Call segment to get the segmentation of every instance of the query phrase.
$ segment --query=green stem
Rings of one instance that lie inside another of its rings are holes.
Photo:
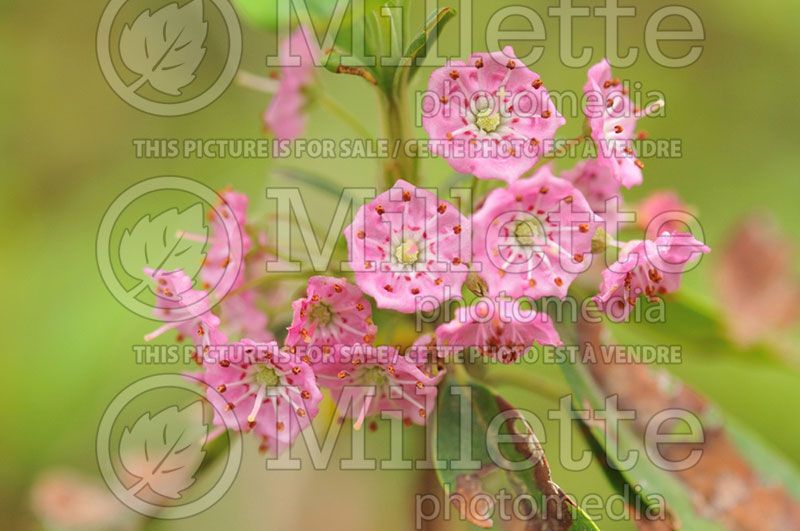
[[[318,102],[322,105],[334,115],[349,126],[361,137],[368,139],[373,138],[372,134],[361,122],[358,118],[357,118],[338,102],[323,91],[319,91],[314,95]]]
[[[387,142],[390,155],[384,162],[383,175],[383,186],[388,189],[392,187],[398,179],[403,179],[412,184],[417,184],[417,156],[408,152],[409,148],[408,142],[412,140],[407,91],[402,88],[399,94],[381,94],[381,100],[383,133]]]
[[[473,177],[471,188],[471,201],[472,203],[470,212],[474,214],[478,201],[478,195],[479,191],[480,181],[477,177]]]

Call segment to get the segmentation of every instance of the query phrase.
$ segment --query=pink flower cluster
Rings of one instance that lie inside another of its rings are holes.
[[[341,278],[318,276],[309,278],[305,296],[292,303],[293,319],[282,347],[278,344],[266,328],[268,320],[256,304],[259,295],[246,285],[248,256],[254,249],[247,233],[247,196],[229,191],[222,194],[223,203],[216,209],[222,216],[212,222],[207,255],[200,273],[205,288],[213,285],[222,277],[233,274],[232,290],[215,305],[206,291],[195,288],[192,280],[182,271],[148,270],[156,297],[156,316],[166,323],[145,338],[150,341],[168,330],[177,330],[180,338],[188,338],[195,346],[195,359],[202,368],[200,378],[207,386],[207,398],[216,410],[215,424],[225,426],[222,412],[233,412],[240,430],[254,433],[261,438],[263,450],[276,454],[285,451],[318,414],[323,388],[329,389],[343,415],[354,418],[356,427],[360,427],[366,417],[381,411],[394,412],[407,423],[423,424],[433,407],[439,378],[428,373],[427,360],[417,360],[374,345],[377,328],[372,320],[372,305],[357,286]],[[417,201],[426,201],[433,196],[423,194],[411,204],[410,225],[402,229],[423,239],[438,240],[436,230],[419,211]],[[448,230],[463,219],[452,205],[433,204],[432,209]],[[244,253],[230,254],[226,238],[232,231],[244,235]],[[440,287],[441,283],[420,281],[419,286]],[[458,281],[458,290],[466,275],[465,270]],[[438,250],[435,246],[429,250],[432,258]],[[405,203],[405,194],[401,192],[398,201]],[[422,222],[427,229],[420,231],[417,222]],[[230,336],[239,338],[231,343]]]
[[[539,76],[521,64],[509,47],[501,53],[478,54],[433,72],[429,88],[437,96],[436,105],[426,104],[424,127],[433,139],[477,144],[479,156],[468,159],[448,158],[453,168],[482,179],[502,179],[502,186],[493,188],[470,217],[435,192],[401,180],[356,211],[352,224],[344,230],[353,280],[331,276],[314,276],[307,280],[305,294],[291,304],[291,321],[281,344],[267,329],[268,319],[259,306],[263,297],[248,282],[251,261],[267,252],[247,235],[247,197],[231,191],[224,192],[221,218],[212,222],[210,246],[201,274],[206,288],[230,277],[231,290],[217,305],[181,271],[150,271],[158,304],[156,315],[166,323],[147,339],[173,328],[194,343],[210,403],[219,411],[233,412],[240,429],[260,436],[263,448],[279,454],[291,445],[319,412],[323,388],[328,390],[342,417],[351,417],[357,429],[371,416],[385,411],[410,424],[424,424],[432,410],[448,352],[472,350],[508,364],[534,345],[562,345],[551,317],[535,309],[538,299],[567,297],[571,285],[591,267],[595,254],[618,245],[619,259],[603,271],[595,304],[614,318],[625,318],[640,297],[653,298],[675,291],[686,268],[709,248],[676,225],[667,225],[650,239],[618,244],[608,201],[621,201],[621,188],[642,183],[641,165],[631,147],[637,120],[658,106],[642,111],[635,109],[605,60],[590,69],[585,91],[600,98],[601,105],[587,106],[587,140],[598,144],[597,156],[558,176],[550,164],[534,167],[546,153],[526,150],[513,151],[509,157],[498,156],[496,146],[507,141],[540,147],[565,121],[554,106]],[[393,311],[395,321],[407,314],[440,309],[457,301],[461,303],[453,318],[420,335],[410,350],[375,344],[381,332],[390,337],[391,325],[380,331],[372,316]],[[682,206],[675,197],[662,195],[641,205],[641,218],[652,218]],[[285,76],[283,83],[297,95],[312,73],[303,68]],[[243,234],[241,250],[233,253],[227,243],[230,232]],[[479,297],[464,303],[465,288]]]

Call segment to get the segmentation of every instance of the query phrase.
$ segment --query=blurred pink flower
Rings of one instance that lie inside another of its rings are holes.
[[[252,290],[245,290],[241,292],[228,295],[220,302],[219,306],[221,313],[222,329],[228,337],[241,339],[247,337],[259,342],[268,342],[274,340],[273,335],[267,330],[268,317],[261,311],[256,303],[257,293]]]
[[[236,343],[211,349],[206,358],[205,371],[202,375],[203,381],[218,392],[207,392],[207,397],[217,411],[214,422],[220,427],[225,424],[218,411],[233,411],[241,430],[248,430],[263,438],[262,448],[279,454],[290,446],[302,430],[306,428],[317,413],[322,396],[317,384],[313,369],[296,355],[286,350],[280,350],[276,342],[259,343],[246,339]]]
[[[374,339],[377,329],[372,320],[372,309],[370,304],[364,297],[360,289],[346,280],[330,277],[316,276],[309,279],[305,298],[294,301],[292,305],[294,315],[285,343],[290,346],[307,345],[328,345],[362,343],[371,343]]]
[[[109,491],[95,484],[73,471],[53,469],[46,471],[35,480],[31,492],[31,502],[34,513],[48,528],[70,530],[90,530],[133,529],[131,514]]]
[[[210,245],[201,272],[201,276],[207,289],[215,289],[215,293],[222,296],[219,306],[223,319],[222,329],[231,337],[239,338],[248,337],[257,341],[268,341],[274,338],[266,329],[268,322],[266,315],[256,305],[257,294],[252,290],[241,290],[243,284],[248,278],[247,263],[252,264],[263,257],[260,253],[258,257],[248,256],[253,247],[252,241],[246,229],[249,198],[244,194],[228,189],[220,193],[222,200],[213,213],[209,241]],[[217,287],[223,288],[221,293],[216,292]]]
[[[538,298],[545,296],[564,297],[574,278],[587,267],[583,260],[590,260],[592,237],[601,220],[592,211],[583,195],[570,183],[553,175],[550,166],[545,166],[530,178],[518,180],[507,187],[492,190],[481,209],[473,215],[473,246],[474,260],[482,266],[480,272],[487,284],[492,295],[527,296]]]
[[[247,216],[247,211],[249,200],[246,195],[230,190],[219,192],[222,200],[212,211],[208,250],[201,271],[201,275],[206,289],[220,290],[222,295],[240,286],[243,280],[245,254],[249,252],[252,246],[252,242],[246,230]]]
[[[542,147],[565,122],[551,100],[539,76],[517,59],[511,47],[506,47],[502,52],[473,54],[466,63],[457,60],[433,72],[429,81],[428,92],[434,96],[423,99],[423,125],[432,141],[432,151],[445,158],[456,171],[485,179],[515,180],[532,167],[542,155]],[[463,153],[468,148],[475,151],[475,155]]]
[[[354,427],[359,430],[365,418],[383,411],[403,419],[407,423],[425,424],[435,404],[437,379],[427,375],[410,360],[400,354],[392,347],[355,344],[335,347],[330,356],[313,366],[321,384],[330,389],[332,397],[339,407],[346,407],[349,398],[353,398],[352,407],[344,411],[340,410],[340,415],[354,418]],[[348,397],[345,393],[353,393]]]
[[[558,346],[562,344],[559,336],[548,316],[524,305],[520,301],[504,297],[481,298],[472,306],[459,308],[454,319],[450,322],[439,326],[436,330],[439,347],[446,347],[447,352],[457,353],[472,348],[487,356],[505,363],[513,362],[535,343]]]
[[[314,81],[315,60],[320,54],[315,39],[309,36],[306,28],[300,27],[293,32],[289,39],[281,44],[279,54],[281,62],[281,75],[277,89],[263,117],[265,125],[278,139],[292,140],[302,135],[306,127],[307,117],[306,108],[308,104],[306,90]],[[294,66],[293,62],[299,59],[300,64]]]
[[[693,219],[691,209],[685,205],[676,192],[663,190],[654,192],[638,205],[636,223],[642,228],[647,230],[648,237],[652,237],[665,231],[672,232],[687,230],[687,222]],[[650,228],[650,224],[655,220],[658,223]]]
[[[622,247],[618,261],[603,271],[600,292],[593,298],[600,309],[616,320],[624,319],[634,307],[640,295],[644,295],[651,299],[664,294],[674,292],[679,288],[681,277],[690,261],[710,252],[710,248],[687,233],[670,233],[666,232],[654,240],[637,240],[629,242]]]
[[[428,190],[418,188],[400,179],[393,187],[359,209],[353,224],[343,231],[348,242],[351,263],[357,283],[363,291],[375,299],[378,307],[409,313],[416,311],[421,297],[438,304],[450,298],[459,296],[468,271],[467,263],[470,255],[470,223],[452,204],[440,200]]]
[[[656,102],[643,111],[636,108],[628,96],[627,90],[618,79],[612,77],[611,66],[605,59],[589,69],[587,82],[583,89],[587,101],[585,110],[591,130],[591,136],[596,145],[598,161],[609,168],[611,175],[627,188],[641,184],[643,179],[642,174],[643,163],[636,157],[633,147],[637,122],[640,118],[657,111],[664,105],[663,101]]]
[[[780,334],[796,326],[800,315],[800,280],[796,272],[796,248],[788,242],[792,240],[771,218],[759,215],[750,215],[737,223],[728,238],[717,263],[716,273],[714,277],[729,334],[740,345],[749,346],[762,341],[779,344],[784,351],[797,351],[797,343],[790,338],[781,338]]]

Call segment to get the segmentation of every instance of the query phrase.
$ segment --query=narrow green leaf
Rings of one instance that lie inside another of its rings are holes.
[[[781,454],[771,448],[767,442],[759,435],[727,414],[724,419],[725,428],[741,454],[754,470],[758,471],[763,481],[768,484],[781,484],[796,501],[800,502],[800,472],[797,467]]]
[[[669,297],[666,303],[666,322],[650,322],[646,319],[620,323],[608,322],[608,327],[617,340],[622,343],[639,344],[671,344],[679,337],[684,351],[709,357],[734,357],[781,366],[791,365],[778,352],[766,345],[757,345],[750,347],[742,347],[731,341],[719,316],[711,309],[696,301],[687,293],[683,291]],[[639,301],[644,305],[646,301]]]
[[[635,494],[646,508],[660,509],[659,503],[662,496],[666,502],[668,514],[664,517],[671,521],[680,522],[680,527],[694,531],[721,530],[721,526],[697,514],[686,488],[673,476],[655,466],[646,456],[645,450],[639,439],[621,422],[616,419],[614,411],[607,411],[604,396],[593,380],[585,366],[566,361],[561,367],[572,390],[572,404],[575,411],[584,411],[588,409],[606,411],[608,419],[605,423],[612,430],[609,434],[611,440],[617,441],[619,448],[638,452],[639,458],[633,467],[627,468],[617,459],[617,452],[610,452],[606,445],[607,439],[604,426],[582,422],[582,431],[588,438],[593,450],[599,458],[612,485],[622,494],[625,483],[631,487],[627,492]],[[614,430],[618,425],[620,430]]]
[[[419,69],[418,60],[425,57],[430,47],[438,38],[439,33],[450,20],[455,17],[456,11],[449,7],[445,7],[431,13],[428,17],[423,27],[420,31],[412,40],[408,47],[397,71],[395,81],[395,85],[402,83],[407,83],[411,81]]]
[[[361,77],[373,85],[377,85],[377,77],[374,68],[361,65],[346,65],[342,64],[343,60],[342,52],[332,48],[323,54],[322,62],[326,69],[334,73],[353,75]]]
[[[343,186],[326,177],[322,176],[297,168],[280,167],[274,169],[273,173],[277,176],[285,178],[291,181],[309,185],[338,199],[344,193],[346,198],[348,195]]]

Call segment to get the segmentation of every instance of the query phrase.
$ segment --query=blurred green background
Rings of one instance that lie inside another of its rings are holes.
[[[73,468],[99,482],[93,445],[98,421],[110,399],[125,386],[159,368],[135,365],[131,349],[153,325],[118,304],[103,285],[95,261],[95,238],[102,214],[120,191],[147,177],[170,174],[190,176],[215,188],[230,185],[251,194],[253,211],[262,208],[271,162],[262,160],[136,160],[131,139],[151,137],[184,138],[259,137],[266,97],[234,85],[203,111],[179,118],[154,117],[127,106],[111,90],[101,75],[95,52],[95,33],[104,3],[4,1],[0,5],[0,53],[4,73],[0,143],[3,177],[0,214],[4,229],[0,276],[5,282],[1,320],[4,339],[0,423],[0,519],[6,529],[39,529],[29,509],[29,488],[39,473],[57,465]],[[794,0],[761,1],[686,1],[703,19],[706,35],[702,59],[688,69],[667,69],[654,64],[642,48],[637,64],[618,73],[667,94],[667,118],[642,123],[655,137],[682,138],[685,155],[680,159],[646,161],[645,185],[627,196],[635,200],[656,189],[672,188],[698,209],[710,247],[719,248],[730,225],[747,212],[770,212],[787,231],[793,245],[800,243],[798,227],[800,108],[797,104],[800,64],[796,27],[800,20],[800,4]],[[323,471],[279,474],[265,471],[263,461],[251,444],[238,480],[223,501],[198,517],[161,527],[212,530],[231,523],[242,529],[410,529],[413,489],[420,480],[410,473]],[[687,349],[677,373],[762,435],[769,443],[800,465],[800,425],[797,421],[800,374],[776,364]],[[558,20],[545,15],[550,2],[475,2],[475,51],[485,50],[481,29],[493,7],[523,3],[535,7],[545,20],[549,37],[543,59],[535,67],[551,90],[581,89],[586,70],[564,68],[557,59]],[[376,98],[360,79],[322,72],[325,89],[377,132]],[[377,169],[375,160],[290,161],[349,186],[373,185]],[[561,471],[553,458],[555,480],[571,494],[612,493],[597,467],[583,474]],[[259,72],[267,53],[275,49],[275,38],[267,33],[245,26],[243,68]],[[639,17],[622,22],[623,44],[642,47],[645,18],[666,2],[638,2]],[[575,46],[595,46],[594,61],[601,59],[604,44],[602,19],[578,19]],[[686,278],[686,285],[713,305],[714,254]],[[351,134],[320,108],[312,111],[308,136],[340,138]],[[452,173],[443,160],[425,160],[422,172],[435,183]],[[534,411],[543,411],[549,403],[511,390],[509,400]],[[328,220],[336,205],[316,194],[315,213]],[[454,44],[458,32],[454,23],[443,36],[445,49]],[[566,138],[578,132],[581,121],[573,119],[559,134]],[[630,524],[601,522],[603,529],[631,529]],[[557,368],[540,367],[541,373],[560,379]],[[556,449],[554,435],[544,446]],[[425,74],[416,79],[422,88]]]

